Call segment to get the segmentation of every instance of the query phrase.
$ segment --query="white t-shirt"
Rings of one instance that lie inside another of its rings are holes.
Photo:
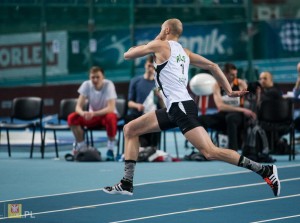
[[[104,79],[102,88],[99,90],[95,89],[93,84],[91,80],[84,81],[81,85],[78,90],[78,93],[84,96],[88,99],[89,107],[89,111],[96,111],[102,109],[107,106],[107,101],[111,99],[116,99],[117,97],[115,87],[112,81]],[[117,115],[117,112],[115,108],[115,112]]]
[[[168,41],[169,45],[170,43],[171,54],[168,60],[161,64],[156,64],[154,61],[154,65],[156,68],[156,72],[157,72],[155,76],[156,86],[159,87],[162,96],[164,100],[165,105],[168,112],[173,102],[178,102],[182,101],[193,100],[192,99],[187,89],[188,79],[188,73],[190,60],[188,56],[181,45],[181,44],[175,41]]]

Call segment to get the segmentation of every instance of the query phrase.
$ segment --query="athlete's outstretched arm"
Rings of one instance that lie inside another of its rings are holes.
[[[145,56],[152,53],[156,53],[155,52],[158,47],[160,40],[153,40],[147,44],[138,46],[131,47],[128,51],[124,53],[124,59],[129,60],[129,59],[133,59]]]
[[[187,49],[185,49],[185,50],[189,56],[190,60],[190,63],[195,66],[199,67],[203,69],[208,70],[211,72],[218,82],[223,88],[226,92],[228,96],[235,97],[241,96],[247,93],[246,89],[241,91],[232,91],[231,87],[226,77],[218,65],[207,59],[199,55],[194,53]]]

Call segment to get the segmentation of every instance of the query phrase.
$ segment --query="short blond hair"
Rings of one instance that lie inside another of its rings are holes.
[[[180,37],[183,31],[183,27],[182,23],[179,19],[173,18],[174,19],[169,19],[165,21],[165,22],[170,29],[170,33],[175,36]]]

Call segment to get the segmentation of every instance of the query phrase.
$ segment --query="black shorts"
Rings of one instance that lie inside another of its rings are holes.
[[[173,103],[172,104],[170,108],[169,112],[167,112],[166,108],[156,110],[156,114],[160,129],[162,130],[166,130],[172,128],[179,127],[182,133],[184,134],[188,131],[196,127],[200,126],[200,124],[198,120],[198,109],[194,101],[192,100],[188,100],[190,101],[185,101]]]

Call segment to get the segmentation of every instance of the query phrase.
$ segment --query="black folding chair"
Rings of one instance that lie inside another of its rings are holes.
[[[73,112],[75,111],[76,104],[77,102],[77,98],[71,98],[69,99],[62,99],[60,102],[59,110],[58,115],[58,123],[47,123],[44,125],[43,132],[44,132],[43,137],[42,157],[43,159],[44,157],[44,153],[46,144],[45,139],[46,141],[46,132],[50,130],[51,131],[53,131],[55,147],[56,155],[57,159],[59,157],[58,150],[57,137],[56,132],[59,131],[65,130],[69,130],[71,128],[66,124],[62,123],[63,121],[67,121],[68,115]]]
[[[41,140],[41,153],[42,151],[42,140],[43,142],[42,134],[42,130],[43,102],[42,98],[36,97],[17,97],[19,98],[14,98],[12,103],[10,119],[10,123],[0,123],[0,134],[1,130],[5,130],[7,138],[8,152],[9,157],[11,157],[10,132],[10,130],[21,130],[32,129],[32,138],[30,154],[30,158],[32,158],[34,143],[35,133],[38,126],[40,128]],[[15,121],[20,120],[17,122]]]
[[[293,100],[285,98],[279,99],[273,99],[263,100],[259,107],[257,116],[258,118],[259,124],[265,131],[269,131],[271,136],[270,139],[270,149],[273,150],[274,148],[275,134],[279,131],[289,133],[289,141],[290,139],[289,148],[289,160],[295,159],[295,134],[293,118],[294,109]]]

